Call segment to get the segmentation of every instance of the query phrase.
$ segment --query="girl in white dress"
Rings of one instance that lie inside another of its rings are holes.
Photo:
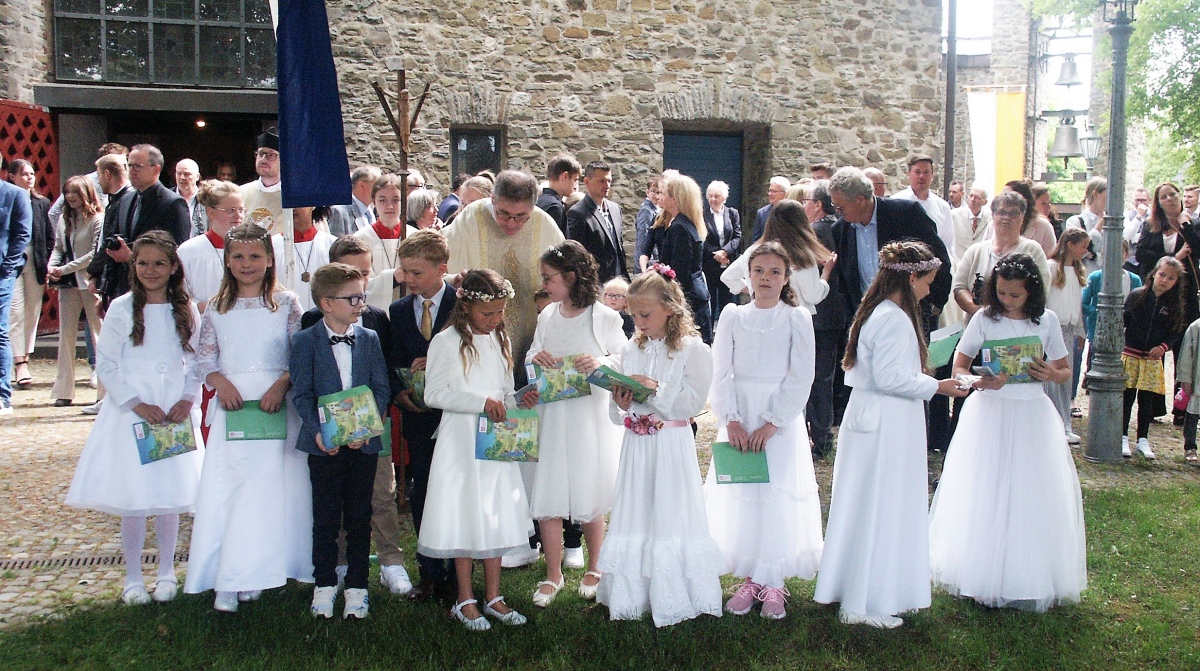
[[[735,616],[749,613],[756,601],[762,602],[761,616],[777,620],[786,616],[786,578],[813,579],[819,567],[822,547],[820,500],[803,415],[815,372],[815,334],[808,310],[795,307],[796,297],[788,283],[791,265],[781,244],[771,241],[760,244],[748,255],[755,300],[750,304],[727,307],[721,314],[713,346],[714,376],[710,399],[719,424],[717,439],[744,451],[767,452],[769,484],[718,484],[711,465],[704,486],[711,533],[725,557],[725,571],[744,579],[724,608]]]
[[[896,628],[904,622],[895,614],[930,606],[931,598],[928,535],[928,481],[924,402],[939,393],[960,398],[967,393],[952,379],[938,381],[926,374],[926,345],[920,329],[919,301],[927,295],[940,263],[923,242],[890,242],[879,253],[879,270],[862,301],[851,327],[843,367],[852,390],[839,433],[824,549],[814,599],[821,603],[840,602],[839,621],[848,624],[865,624],[879,628]]]
[[[928,518],[932,579],[953,594],[972,598],[987,606],[1043,611],[1056,604],[1077,602],[1086,584],[1086,556],[1083,508],[1079,482],[1059,414],[1040,383],[1008,384],[1006,375],[974,381],[973,387],[983,390],[968,397],[947,455]],[[1071,379],[1070,354],[1064,345],[1058,317],[1046,305],[1043,281],[1031,256],[1016,253],[999,260],[985,286],[985,308],[974,315],[959,342],[954,367],[955,376],[969,374],[971,363],[985,341],[1035,335],[1042,341],[1045,359],[1030,362],[1029,375],[1039,382],[1061,384]]]
[[[293,448],[301,422],[284,398],[290,385],[288,362],[291,335],[300,329],[301,311],[296,295],[277,286],[270,233],[248,222],[232,229],[224,242],[225,269],[221,287],[203,314],[197,371],[217,394],[210,413],[211,430],[198,495],[185,591],[192,594],[215,589],[214,609],[233,613],[241,602],[256,600],[264,589],[283,586],[289,578],[312,583],[311,487],[305,454]],[[277,440],[226,440],[226,413],[241,409],[245,401],[256,400],[265,413],[287,412],[287,439]]]
[[[836,255],[824,247],[817,238],[801,204],[792,200],[781,200],[772,209],[765,224],[762,238],[753,244],[723,271],[720,278],[733,294],[746,293],[753,297],[754,289],[748,266],[750,252],[763,242],[774,241],[783,246],[793,264],[790,276],[790,285],[798,300],[798,304],[805,307],[811,314],[815,312],[815,306],[827,297],[830,289],[828,281],[836,262]]]
[[[178,591],[173,561],[181,512],[193,512],[204,452],[199,430],[200,379],[194,368],[200,318],[184,287],[183,272],[172,237],[162,231],[152,231],[140,237],[133,245],[131,292],[112,301],[97,340],[97,372],[111,400],[103,404],[81,455],[65,504],[122,516],[121,533],[127,576],[122,598],[128,605],[149,603],[142,575],[142,552],[146,535],[146,517],[154,515],[159,561],[154,597],[159,602],[172,600]],[[191,422],[197,450],[141,465],[133,426],[144,421],[153,424]]]
[[[627,299],[638,331],[627,347],[622,363],[623,373],[654,391],[644,403],[635,402],[631,391],[618,387],[612,394],[610,417],[625,427],[610,525],[598,567],[602,574],[597,599],[609,608],[611,619],[639,619],[649,610],[657,627],[667,626],[705,614],[720,616],[722,596],[720,582],[724,561],[709,533],[691,418],[702,412],[712,379],[712,357],[693,324],[689,307],[671,269],[658,263],[631,283]]]
[[[1055,313],[1061,327],[1061,337],[1069,352],[1073,354],[1077,344],[1081,351],[1085,331],[1082,302],[1082,292],[1087,280],[1083,259],[1087,254],[1091,240],[1086,232],[1077,228],[1069,227],[1064,230],[1048,262],[1051,280],[1046,290],[1045,307]],[[1071,431],[1071,408],[1079,372],[1072,369],[1072,375],[1063,383],[1047,383],[1044,390],[1058,411],[1069,443],[1076,444],[1080,442],[1080,437]],[[1071,366],[1074,360],[1073,356],[1067,360]]]
[[[605,526],[604,517],[611,508],[619,457],[621,432],[608,418],[610,392],[593,386],[590,395],[536,406],[539,413],[539,455],[530,500],[532,517],[539,521],[548,574],[534,592],[533,603],[541,608],[549,605],[563,586],[562,561],[563,519],[569,519],[581,524],[588,549],[588,566],[578,591],[586,599],[594,598],[601,575],[597,570]],[[571,239],[547,250],[540,259],[544,289],[553,303],[540,312],[527,361],[549,369],[561,365],[563,355],[581,355],[575,362],[576,370],[586,375],[602,365],[619,368],[626,342],[620,314],[599,302],[601,289],[595,261],[581,244]]]
[[[450,612],[470,631],[491,629],[484,613],[508,625],[524,625],[526,618],[508,606],[500,594],[501,557],[509,550],[527,546],[533,526],[518,463],[475,459],[475,440],[481,412],[494,421],[503,421],[514,401],[511,346],[503,323],[506,301],[514,295],[511,284],[493,271],[486,269],[466,271],[447,327],[432,339],[427,356],[425,403],[442,410],[418,543],[418,553],[429,557],[455,560],[459,599]],[[475,558],[483,560],[486,604],[481,610],[473,592],[472,575]],[[531,407],[539,400],[535,391],[522,398],[521,407]]]

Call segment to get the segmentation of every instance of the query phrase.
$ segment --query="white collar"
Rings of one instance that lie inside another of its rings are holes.
[[[272,186],[266,186],[262,181],[260,177],[258,180],[256,180],[259,185],[260,191],[265,192],[277,192],[281,190],[281,186],[282,182],[278,182]]]

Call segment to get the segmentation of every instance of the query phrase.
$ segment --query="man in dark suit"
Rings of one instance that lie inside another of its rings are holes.
[[[563,199],[575,191],[582,170],[578,162],[571,156],[564,154],[558,154],[548,162],[546,172],[549,185],[543,189],[536,202],[536,206],[554,218],[565,238],[567,234],[566,215]]]
[[[729,194],[729,186],[724,181],[713,181],[706,187],[706,201],[703,212],[707,233],[703,242],[702,269],[709,289],[712,320],[715,325],[722,306],[733,302],[733,297],[729,290],[720,280],[720,275],[739,254],[741,247],[741,229],[740,214],[736,209],[724,206]]]
[[[133,256],[129,245],[148,230],[163,230],[170,234],[178,246],[189,239],[192,225],[186,202],[180,195],[169,190],[158,179],[165,162],[162,153],[152,145],[143,144],[132,147],[128,158],[129,176],[133,189],[125,191],[115,203],[111,200],[107,210],[99,248],[87,271],[94,276],[102,276],[100,288],[107,302],[129,291],[128,264]],[[104,245],[114,235],[120,235],[122,239],[117,249],[104,249]]]
[[[771,178],[768,191],[768,205],[764,206],[757,211],[753,230],[751,243],[756,242],[761,238],[765,230],[765,224],[770,212],[774,205],[785,197],[787,191],[791,186],[790,180],[782,176],[776,176]]]
[[[813,319],[816,347],[814,382],[810,393],[805,415],[813,445],[812,451],[814,459],[822,458],[834,448],[831,429],[834,423],[835,405],[844,386],[837,380],[842,349],[840,345],[845,334],[848,320],[838,274],[834,272],[829,278],[830,291],[824,300],[817,304]],[[817,180],[804,204],[805,212],[819,241],[831,251],[836,248],[833,232],[833,227],[837,220],[828,189],[829,180]]]
[[[629,279],[623,239],[620,207],[614,202],[607,200],[612,181],[611,170],[607,164],[600,162],[591,162],[584,167],[583,180],[587,194],[567,212],[567,238],[580,242],[595,258],[598,266],[599,278],[602,284],[618,276]]]
[[[32,236],[33,218],[29,191],[6,182],[0,182],[0,416],[13,414],[11,395],[12,352],[9,337],[9,321],[11,301],[17,282],[17,277],[25,263],[25,252]]]
[[[938,317],[949,296],[952,283],[949,256],[933,222],[918,202],[875,197],[871,180],[856,168],[846,167],[836,172],[829,186],[831,201],[840,217],[833,227],[835,249],[838,259],[834,272],[838,277],[848,316],[854,315],[866,291],[878,271],[878,251],[888,243],[899,240],[912,239],[925,243],[941,263],[927,297],[921,301],[925,336],[937,328]],[[929,403],[929,424],[928,439],[931,449],[943,449],[949,442],[949,397],[939,396]]]

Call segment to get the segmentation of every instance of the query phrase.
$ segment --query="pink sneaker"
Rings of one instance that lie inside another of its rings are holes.
[[[748,613],[752,608],[763,586],[754,583],[750,578],[746,578],[744,582],[736,588],[733,596],[729,599],[725,605],[725,610],[730,613],[736,615],[743,615]]]
[[[758,599],[762,602],[761,617],[772,619],[783,619],[786,615],[785,605],[787,597],[791,596],[789,591],[784,587],[764,587],[759,591]]]

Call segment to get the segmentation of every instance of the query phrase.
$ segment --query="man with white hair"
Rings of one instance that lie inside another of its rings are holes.
[[[886,176],[880,169],[873,167],[867,167],[861,172],[872,182],[873,188],[873,192],[876,197],[887,197],[887,181]]]
[[[206,208],[198,202],[198,183],[200,176],[199,166],[193,159],[185,158],[177,162],[175,168],[175,179],[176,185],[172,190],[179,194],[186,202],[188,211],[188,217],[192,225],[190,237],[201,235],[207,230],[207,221]]]
[[[989,237],[991,222],[991,211],[983,207],[988,202],[988,195],[985,187],[977,184],[972,186],[965,200],[964,206],[951,211],[951,215],[954,229],[954,245],[950,250],[952,259],[956,261],[962,257],[968,247]]]
[[[725,205],[730,192],[728,185],[722,181],[713,181],[706,187],[706,202],[703,209],[703,215],[708,232],[702,244],[702,269],[709,288],[712,319],[715,324],[722,306],[733,302],[733,297],[728,288],[720,279],[721,274],[739,254],[741,243],[740,213],[735,209]]]
[[[372,190],[375,183],[382,175],[381,170],[373,165],[365,164],[357,167],[351,172],[352,200],[350,204],[332,206],[329,211],[328,224],[330,234],[336,237],[353,234],[362,228],[370,226],[375,223],[375,214],[372,208]]]
[[[768,198],[769,204],[761,208],[757,211],[752,238],[752,242],[758,241],[762,236],[764,231],[767,218],[774,205],[785,197],[787,190],[792,186],[788,178],[781,176],[775,176],[770,179],[768,194]]]

